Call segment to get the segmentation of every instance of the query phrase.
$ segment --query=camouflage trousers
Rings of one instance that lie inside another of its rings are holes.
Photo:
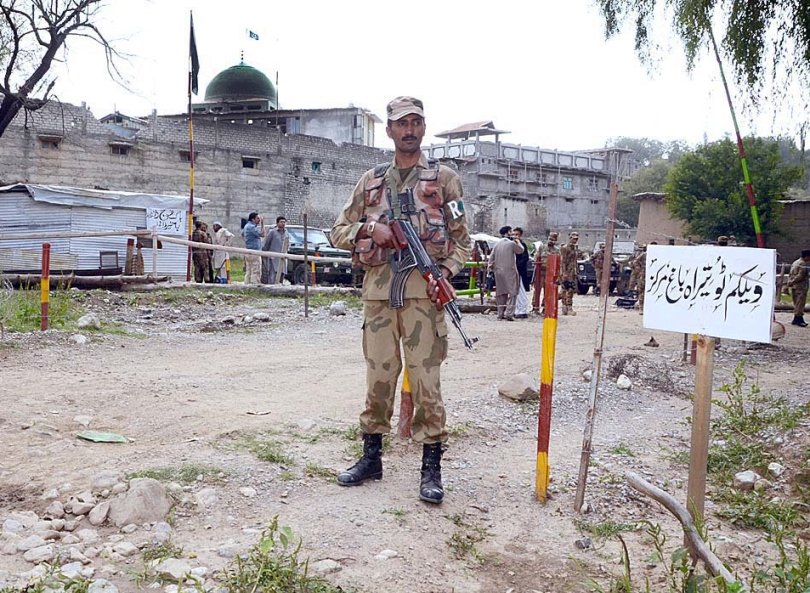
[[[568,281],[567,283],[563,282],[560,289],[560,298],[563,305],[572,306],[573,304],[573,298],[576,288],[576,281]]]
[[[637,300],[638,308],[643,308],[645,295],[646,279],[644,275],[640,275],[637,284]]]
[[[794,305],[794,316],[799,318],[803,316],[808,294],[808,290],[805,288],[791,288],[791,294]]]
[[[406,299],[403,308],[392,309],[387,301],[368,300],[364,302],[363,350],[367,367],[367,388],[365,408],[359,419],[363,434],[390,433],[397,383],[402,367],[402,354],[408,370],[414,409],[412,424],[413,441],[429,444],[447,441],[446,414],[441,395],[440,378],[440,366],[446,357],[448,348],[447,329],[443,311],[437,311],[433,303],[426,299]]]

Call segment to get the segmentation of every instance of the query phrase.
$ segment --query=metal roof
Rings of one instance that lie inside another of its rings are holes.
[[[132,209],[163,208],[183,209],[188,203],[188,196],[183,196],[91,189],[62,186],[27,184],[13,184],[0,187],[0,199],[4,193],[18,192],[25,191],[34,201],[69,206],[80,206],[110,210],[120,208]],[[194,203],[201,205],[206,204],[208,200],[194,197]]]
[[[506,134],[511,132],[496,129],[493,121],[480,121],[461,125],[456,128],[438,133],[433,135],[436,137],[452,139],[466,139],[472,136],[480,136]]]

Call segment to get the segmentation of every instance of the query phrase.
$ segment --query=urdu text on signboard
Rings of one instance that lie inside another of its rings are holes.
[[[775,274],[776,250],[739,247],[650,245],[647,250],[645,276],[644,327],[648,328],[734,339],[769,343],[771,339],[771,326],[775,294]]]

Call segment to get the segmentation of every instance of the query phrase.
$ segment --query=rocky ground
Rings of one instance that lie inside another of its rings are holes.
[[[475,352],[467,352],[454,333],[442,380],[452,438],[443,463],[447,499],[438,509],[417,500],[419,447],[394,437],[384,455],[385,480],[353,488],[336,487],[333,474],[352,463],[358,449],[356,420],[362,401],[364,370],[360,341],[361,312],[351,298],[344,307],[332,305],[333,297],[316,295],[307,318],[300,299],[238,293],[220,288],[120,293],[89,291],[75,297],[84,311],[97,315],[102,330],[8,333],[0,346],[0,438],[4,454],[0,462],[0,582],[17,586],[52,567],[93,580],[93,592],[133,591],[154,582],[170,593],[181,574],[191,574],[208,589],[222,586],[217,574],[252,546],[275,517],[300,537],[312,571],[348,591],[393,593],[587,591],[592,579],[605,585],[619,570],[619,540],[600,536],[600,526],[648,520],[660,524],[673,543],[680,540],[680,528],[670,514],[626,485],[621,473],[631,469],[683,501],[694,367],[681,362],[682,335],[644,330],[638,312],[610,308],[585,514],[573,510],[589,384],[582,377],[592,362],[597,299],[577,297],[578,316],[559,319],[552,425],[550,499],[543,505],[534,498],[537,402],[515,402],[498,394],[501,386],[521,372],[535,378],[539,374],[541,325],[537,319],[499,323],[493,315],[465,315],[465,327],[481,339]],[[741,359],[764,391],[806,403],[807,331],[790,327],[776,345],[753,348],[725,340],[716,360],[714,389],[728,381]],[[716,517],[711,495],[707,505],[709,532],[720,556],[744,573],[768,562],[775,552],[759,530],[745,530]],[[634,569],[658,582],[664,577],[643,529],[624,533]],[[787,471],[769,482],[774,496],[784,496],[799,457],[780,460]],[[76,437],[87,430],[123,435],[127,443],[93,442]],[[780,438],[805,447],[807,425]],[[621,374],[630,380],[629,390],[616,386]],[[652,335],[659,347],[645,347]]]

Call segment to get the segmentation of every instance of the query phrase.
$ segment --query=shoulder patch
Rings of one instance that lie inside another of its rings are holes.
[[[377,165],[373,168],[375,178],[379,178],[385,176],[385,175],[391,164],[387,162],[385,163],[381,163]]]
[[[447,202],[446,205],[450,212],[452,219],[456,219],[461,218],[464,214],[464,205],[463,200],[460,199]]]

